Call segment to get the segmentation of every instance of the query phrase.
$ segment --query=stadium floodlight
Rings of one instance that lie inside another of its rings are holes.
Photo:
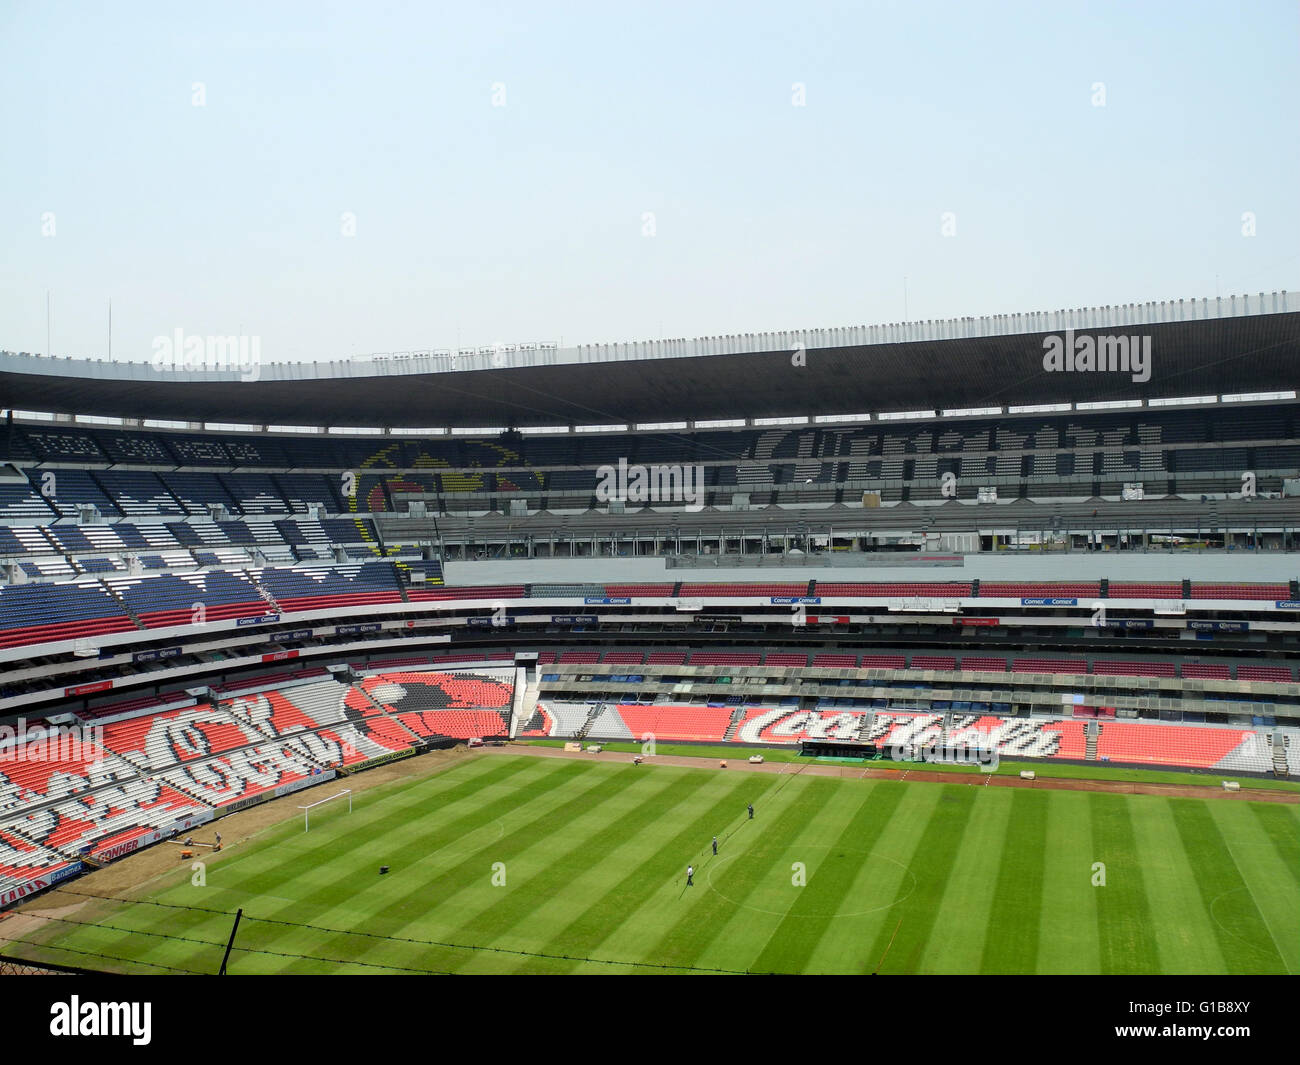
[[[938,416],[935,410],[921,410],[917,411],[880,412],[877,416],[879,421],[896,421],[911,420],[932,419]]]
[[[1137,399],[1130,400],[1116,400],[1081,402],[1076,405],[1076,410],[1085,411],[1138,408],[1142,406],[1142,401]]]
[[[1149,407],[1201,404],[1211,404],[1219,402],[1217,396],[1209,396],[1175,397],[1151,399],[1146,402]]]
[[[1283,391],[1235,394],[1224,394],[1221,398],[1223,403],[1268,401],[1279,400],[1294,400],[1297,394],[1294,390]]]
[[[940,412],[943,417],[995,416],[1002,414],[1002,408],[997,406],[990,407],[969,408],[957,409],[945,409]]]

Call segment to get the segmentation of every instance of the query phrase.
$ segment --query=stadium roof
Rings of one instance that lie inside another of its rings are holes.
[[[547,345],[456,352],[416,352],[321,363],[254,362],[246,339],[242,363],[236,348],[209,347],[199,369],[59,358],[0,351],[0,407],[53,413],[164,420],[389,427],[539,426],[824,415],[1152,399],[1294,389],[1300,360],[1300,313],[1284,292],[1213,300],[1194,300],[878,326],[557,349]],[[1049,337],[1066,338],[1069,329],[1076,352],[1092,347],[1116,364],[1122,346],[1095,343],[1103,337],[1130,337],[1129,365],[1124,369],[1046,368]]]

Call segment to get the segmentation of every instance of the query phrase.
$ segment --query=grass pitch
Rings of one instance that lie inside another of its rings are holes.
[[[133,902],[92,901],[7,947],[9,955],[136,972],[216,972],[237,907],[245,910],[229,969],[237,973],[590,973],[680,971],[832,973],[1300,973],[1300,806],[1260,803],[876,780],[725,771],[496,754],[473,758],[428,778],[398,781],[357,794],[353,812],[322,814],[305,835],[301,819],[291,819],[211,862],[201,887],[188,867],[148,886]],[[688,861],[696,865],[695,886],[684,883]]]

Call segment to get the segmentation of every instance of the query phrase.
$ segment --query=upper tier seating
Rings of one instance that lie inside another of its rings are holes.
[[[853,597],[876,598],[910,597],[927,598],[962,598],[971,596],[971,584],[966,582],[898,583],[863,583],[823,582],[819,581],[816,586],[816,595],[823,597]]]
[[[1176,664],[1171,662],[1136,661],[1124,660],[1098,660],[1093,663],[1092,673],[1096,675],[1122,675],[1164,677],[1176,677]]]
[[[1288,586],[1280,584],[1222,584],[1193,582],[1191,586],[1191,595],[1192,599],[1271,600],[1286,600],[1290,598]]]
[[[716,597],[722,596],[765,597],[797,597],[805,595],[807,590],[807,584],[783,583],[682,583],[680,590],[680,596]]]
[[[1071,583],[1003,582],[980,581],[980,597],[1021,598],[1097,598],[1101,592],[1098,582]]]
[[[997,658],[982,656],[976,656],[962,655],[960,669],[967,671],[998,672],[1007,672],[1007,663],[1005,658]]]
[[[858,664],[857,655],[851,654],[819,653],[813,656],[812,666],[820,668],[856,668]]]
[[[1281,682],[1288,683],[1294,680],[1294,676],[1290,667],[1276,666],[1257,666],[1239,665],[1236,669],[1237,680]]]
[[[401,601],[400,587],[391,563],[376,561],[328,567],[269,568],[254,572],[259,585],[267,590],[285,611],[294,611],[326,609],[332,606],[392,603]]]
[[[1180,584],[1169,582],[1161,583],[1110,581],[1108,593],[1110,599],[1161,599],[1178,600],[1182,599],[1182,589]]]
[[[1086,674],[1088,670],[1086,660],[1080,659],[1054,658],[1050,659],[1028,658],[1015,658],[1012,664],[1012,672],[1018,673],[1041,674]]]
[[[906,665],[905,657],[901,655],[879,654],[862,654],[860,662],[862,669],[903,669]]]
[[[0,585],[0,647],[76,638],[135,629],[135,625],[112,597],[107,594],[97,580],[85,578],[75,581],[35,585]]]
[[[758,653],[750,652],[707,652],[698,651],[690,653],[690,665],[752,666],[760,664],[762,656]]]
[[[956,669],[956,657],[948,656],[922,655],[912,655],[910,666],[914,669],[937,670],[951,671]]]
[[[1230,679],[1230,672],[1229,667],[1225,665],[1194,663],[1184,663],[1181,668],[1182,676],[1186,678]]]
[[[208,570],[184,575],[167,574],[145,577],[107,578],[105,582],[147,628],[201,623],[201,621],[260,615],[269,612],[269,608],[246,573]]]

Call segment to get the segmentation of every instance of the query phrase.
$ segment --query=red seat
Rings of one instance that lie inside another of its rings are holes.
[[[824,668],[856,668],[858,663],[856,654],[818,654],[813,657],[812,666]]]
[[[951,656],[939,656],[913,655],[911,661],[911,668],[915,669],[938,670],[946,670],[950,671],[956,669],[956,658]]]
[[[690,658],[690,665],[712,665],[735,666],[758,665],[761,660],[761,655],[757,653],[727,652],[692,652]]]
[[[1294,679],[1292,671],[1289,667],[1273,666],[1258,666],[1238,665],[1236,671],[1238,680],[1278,682],[1290,682]]]
[[[1007,661],[1003,658],[971,656],[962,656],[961,661],[961,670],[989,672],[1007,672]]]
[[[887,655],[865,654],[861,656],[861,668],[877,668],[900,669],[905,668],[905,657],[901,655]]]
[[[634,736],[654,735],[659,740],[707,741],[722,741],[734,709],[725,707],[619,704],[617,712]]]
[[[852,597],[871,598],[894,597],[944,598],[965,598],[971,595],[971,582],[866,583],[818,582],[816,586],[817,595],[824,597]]]
[[[1181,584],[1174,583],[1125,582],[1111,581],[1108,586],[1108,596],[1112,599],[1166,599],[1179,600],[1183,599]]]
[[[1017,673],[1060,674],[1087,674],[1087,663],[1082,659],[1040,659],[1018,658],[1013,660],[1011,671]]]
[[[1183,663],[1182,668],[1183,678],[1231,679],[1229,667],[1225,665],[1204,664],[1196,663]]]
[[[1290,599],[1289,586],[1280,584],[1226,584],[1193,582],[1191,586],[1191,599],[1250,600],[1270,600],[1277,601]]]
[[[1092,672],[1096,675],[1119,675],[1165,677],[1176,677],[1175,663],[1170,662],[1109,660],[1094,661]]]
[[[768,653],[764,659],[764,664],[770,666],[793,667],[806,667],[808,663],[808,654],[778,653]]]

